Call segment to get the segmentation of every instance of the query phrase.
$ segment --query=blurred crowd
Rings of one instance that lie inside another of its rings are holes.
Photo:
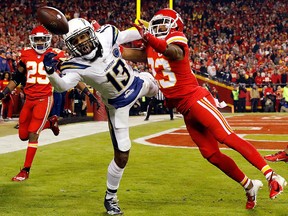
[[[249,78],[255,79],[257,75],[261,77],[256,84],[260,86],[269,82],[286,84],[288,71],[287,67],[288,61],[287,35],[288,27],[287,19],[288,11],[286,0],[218,0],[194,1],[175,0],[173,5],[175,10],[181,14],[185,24],[185,33],[189,41],[191,52],[191,65],[194,71],[214,79],[229,83],[246,83],[251,86]],[[0,50],[2,58],[16,60],[22,47],[29,46],[28,36],[31,29],[37,25],[36,12],[39,7],[46,5],[55,7],[63,11],[68,20],[75,17],[82,17],[91,20],[95,19],[101,24],[109,23],[116,25],[121,31],[131,26],[136,17],[136,1],[123,0],[119,1],[98,0],[76,1],[61,0],[57,1],[45,0],[40,1],[20,0],[4,0],[0,2],[1,8],[0,17],[1,21],[0,28]],[[141,18],[149,21],[157,10],[169,6],[167,0],[160,0],[156,1],[141,1]],[[54,35],[52,46],[65,49],[64,44],[61,37]],[[14,71],[13,64],[10,69]]]
[[[182,16],[185,26],[185,31],[191,51],[191,67],[194,72],[230,85],[240,84],[251,88],[254,84],[261,88],[268,85],[284,87],[288,81],[288,21],[287,0],[189,0],[173,0],[173,7]],[[97,0],[76,1],[60,0],[56,1],[48,0],[33,1],[29,0],[2,0],[0,4],[1,8],[0,15],[0,75],[3,80],[5,72],[14,73],[20,51],[24,46],[30,46],[29,33],[38,23],[36,15],[37,8],[46,5],[56,7],[64,13],[68,20],[77,17],[82,17],[90,21],[97,20],[100,25],[107,24],[113,24],[121,30],[129,28],[136,18],[136,1],[126,0],[119,1]],[[169,0],[145,1],[141,0],[141,19],[149,21],[154,13],[162,8],[169,7]],[[60,36],[53,35],[52,46],[65,50],[64,42]],[[147,70],[146,65],[133,64],[134,69]],[[137,42],[128,46],[142,46]]]

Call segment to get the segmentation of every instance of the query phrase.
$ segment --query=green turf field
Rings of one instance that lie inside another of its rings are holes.
[[[197,149],[182,149],[147,146],[133,143],[129,161],[122,180],[118,194],[119,202],[125,216],[199,216],[203,215],[236,216],[240,215],[279,216],[286,216],[288,204],[288,190],[274,200],[269,200],[268,188],[264,176],[241,157],[238,153],[228,150],[222,150],[234,158],[237,163],[251,179],[261,179],[264,183],[263,189],[259,191],[257,208],[249,211],[245,209],[246,197],[242,187],[227,177],[216,168],[203,159]],[[103,204],[103,200],[106,187],[106,173],[107,167],[112,158],[112,146],[110,142],[109,132],[98,134],[39,147],[31,170],[30,179],[24,182],[19,183],[9,180],[17,173],[24,160],[25,150],[21,151],[0,155],[0,216],[79,216],[106,215]],[[182,118],[174,121],[164,121],[130,128],[131,140],[184,125]],[[279,173],[288,180],[288,164],[282,163],[269,164]],[[11,133],[17,132],[11,123]],[[269,152],[261,151],[262,156]],[[28,145],[24,141],[22,145]]]

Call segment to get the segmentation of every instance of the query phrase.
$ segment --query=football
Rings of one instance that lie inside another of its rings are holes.
[[[59,10],[53,7],[45,6],[37,9],[37,18],[42,25],[49,31],[54,34],[59,35],[65,34],[68,33],[69,29],[67,20],[64,14]]]

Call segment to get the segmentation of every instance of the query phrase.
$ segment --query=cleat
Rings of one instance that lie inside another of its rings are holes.
[[[114,197],[110,199],[105,199],[104,201],[104,205],[107,211],[107,214],[112,215],[122,215],[123,213],[120,208],[118,204],[118,200],[116,195],[115,197]]]
[[[270,195],[270,199],[274,199],[279,195],[282,193],[284,188],[287,184],[286,180],[282,177],[281,176],[274,173],[270,176],[272,176],[271,179],[270,178],[268,185],[269,183]]]
[[[277,162],[282,161],[288,163],[288,156],[285,151],[280,151],[274,154],[264,156],[264,159],[271,162]]]
[[[55,136],[58,136],[60,131],[58,124],[58,117],[55,115],[51,116],[48,120],[50,123],[50,128]]]
[[[23,169],[21,169],[19,173],[11,179],[12,181],[19,182],[23,181],[29,178],[29,172]]]
[[[263,187],[263,183],[259,180],[252,180],[253,186],[250,190],[245,190],[246,192],[247,200],[246,205],[246,209],[253,209],[256,205],[257,201],[256,201],[258,190],[262,188]]]

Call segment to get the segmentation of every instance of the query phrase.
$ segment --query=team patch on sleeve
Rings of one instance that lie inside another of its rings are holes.
[[[60,70],[61,71],[62,71],[66,69],[85,69],[91,66],[82,64],[70,62],[65,62],[61,65]]]

